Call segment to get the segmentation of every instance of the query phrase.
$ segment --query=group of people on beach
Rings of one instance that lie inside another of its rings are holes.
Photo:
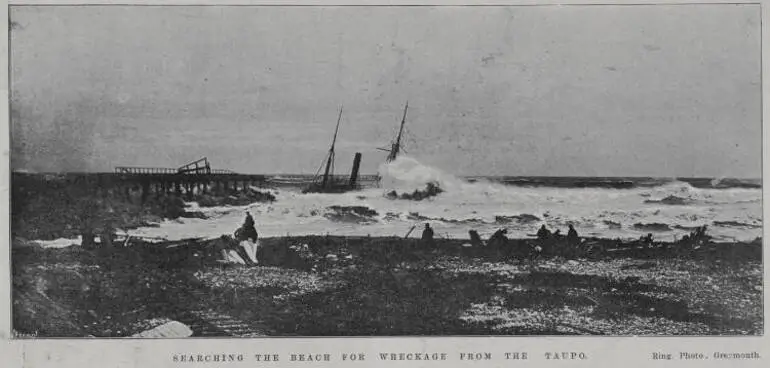
[[[553,234],[550,230],[548,230],[545,224],[543,224],[537,233],[537,239],[542,242],[546,242],[550,240],[562,240],[563,236],[558,228]],[[566,238],[568,244],[574,245],[580,242],[579,236],[576,230],[572,224],[568,224],[568,232]]]
[[[703,225],[698,227],[688,235],[684,235],[680,242],[686,244],[691,245],[695,247],[699,246],[708,241],[709,237],[706,235],[707,225]]]
[[[547,252],[566,253],[577,251],[583,242],[573,224],[569,224],[566,236],[561,234],[561,230],[557,229],[553,232],[543,223],[535,235],[537,239],[531,250],[537,253]],[[498,229],[485,243],[481,238],[476,230],[469,230],[471,246],[502,250],[510,247],[506,228]],[[234,232],[234,241],[239,242],[247,241],[256,244],[258,236],[253,216],[247,210],[245,220],[241,227]],[[691,244],[696,246],[706,240],[706,225],[696,228],[690,235],[685,235],[679,243]],[[428,248],[435,248],[435,233],[429,222],[425,224],[421,238],[422,244]],[[640,237],[639,242],[642,246],[652,247],[654,243],[652,233]]]
[[[575,247],[582,243],[577,231],[572,224],[568,224],[568,229],[566,237],[562,235],[559,229],[552,233],[544,223],[537,233],[537,248],[540,251],[547,248],[555,248],[562,245],[570,247]],[[481,238],[476,230],[469,230],[471,245],[476,247],[483,246],[495,249],[502,249],[507,247],[509,243],[507,236],[507,229],[504,228],[497,230],[485,243]],[[424,245],[430,248],[434,246],[434,230],[426,222],[421,239]]]
[[[549,252],[571,254],[577,251],[583,242],[573,224],[568,224],[568,228],[566,236],[561,234],[561,230],[557,229],[552,233],[545,224],[542,224],[536,235],[537,239],[537,244],[536,248],[540,252],[547,251]]]

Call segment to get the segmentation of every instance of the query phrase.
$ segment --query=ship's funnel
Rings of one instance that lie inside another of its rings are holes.
[[[356,153],[354,159],[350,180],[349,184],[352,189],[356,186],[359,170],[362,154],[360,153]]]

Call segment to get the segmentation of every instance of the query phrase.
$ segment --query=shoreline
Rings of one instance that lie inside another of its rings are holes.
[[[393,235],[346,235],[322,234],[293,234],[273,236],[260,236],[259,239],[273,242],[287,239],[306,238],[322,238],[356,240],[371,239],[382,239],[416,241],[420,239],[420,235],[416,230],[408,237]],[[160,237],[155,237],[130,234],[130,230],[140,229],[142,227],[133,227],[124,232],[116,234],[119,241],[124,240],[128,237],[148,243],[155,244],[161,246],[165,243],[177,243],[189,241],[197,241],[206,242],[215,240],[224,235],[231,237],[232,233],[214,236],[171,239]],[[26,243],[34,243],[45,248],[62,248],[80,246],[80,238],[60,238],[47,240],[41,239],[29,239],[19,236],[14,236],[11,238],[20,240]],[[592,243],[600,243],[606,246],[628,246],[639,242],[639,238],[631,238],[591,236],[592,237],[579,237],[583,242]],[[764,238],[760,236],[750,240],[736,240],[710,239],[709,243],[716,245],[750,245],[762,244]],[[442,237],[435,237],[435,241],[454,245],[471,244],[470,238],[456,237]],[[529,237],[513,237],[507,238],[509,242],[516,244],[539,242],[535,236]],[[654,240],[655,247],[676,245],[681,243],[681,238],[679,241],[661,240],[663,241]],[[148,227],[157,227],[159,224],[152,224]]]
[[[38,240],[72,239],[81,234],[85,223],[97,229],[97,235],[103,222],[112,222],[111,227],[139,235],[177,239],[188,237],[215,237],[234,230],[241,220],[234,213],[221,222],[218,215],[205,209],[214,207],[229,212],[252,206],[260,233],[278,236],[289,234],[317,234],[395,236],[403,235],[415,223],[430,222],[436,226],[436,236],[448,234],[454,238],[465,238],[472,228],[485,237],[500,228],[507,228],[511,236],[522,238],[536,231],[535,226],[545,222],[553,231],[559,226],[564,232],[567,223],[576,222],[580,235],[617,238],[628,241],[651,232],[659,239],[673,240],[691,231],[694,226],[708,225],[713,235],[723,242],[738,241],[751,241],[762,233],[753,194],[735,201],[748,209],[744,213],[734,208],[722,216],[720,204],[699,203],[687,217],[679,212],[690,213],[690,207],[680,207],[715,194],[701,196],[696,193],[681,194],[679,190],[699,190],[690,186],[673,188],[655,187],[660,193],[637,193],[619,205],[603,201],[583,204],[572,195],[561,198],[543,198],[542,206],[527,199],[535,195],[545,195],[536,188],[523,188],[521,193],[486,193],[484,188],[477,188],[469,194],[470,202],[453,200],[456,195],[443,193],[432,200],[389,200],[382,191],[361,196],[323,196],[316,199],[288,194],[286,188],[248,187],[195,191],[180,196],[175,193],[166,193],[145,198],[134,188],[100,187],[98,183],[86,184],[55,179],[31,178],[23,176],[13,178],[12,189],[11,234],[15,236]],[[505,197],[500,204],[494,204],[496,194]],[[257,204],[275,201],[273,205],[263,206]],[[563,209],[559,203],[569,203]],[[620,190],[611,193],[624,193]]]
[[[106,226],[134,236],[175,240],[197,237],[212,238],[231,233],[241,222],[237,212],[252,207],[260,234],[273,236],[326,234],[343,235],[402,236],[415,224],[429,222],[435,227],[437,237],[446,236],[450,239],[466,239],[470,230],[476,230],[485,238],[501,228],[507,228],[511,237],[524,238],[543,222],[553,229],[566,230],[566,224],[577,221],[579,233],[587,237],[618,239],[627,243],[651,231],[657,239],[670,242],[690,232],[694,226],[708,225],[717,242],[749,241],[761,235],[761,228],[754,213],[731,212],[725,215],[702,215],[704,208],[692,207],[693,214],[685,219],[678,215],[680,202],[666,199],[680,195],[685,203],[690,203],[686,195],[674,194],[659,200],[670,188],[652,196],[631,197],[614,211],[612,203],[596,202],[594,210],[578,203],[561,209],[560,203],[574,199],[572,195],[560,200],[544,199],[544,208],[526,201],[526,194],[521,203],[509,198],[510,208],[485,202],[478,204],[476,196],[483,194],[474,192],[469,203],[454,200],[452,194],[435,197],[435,208],[432,199],[411,201],[382,198],[383,193],[369,193],[365,196],[340,196],[304,197],[286,193],[285,189],[240,186],[236,191],[224,189],[192,191],[181,197],[175,193],[164,193],[146,198],[133,188],[94,187],[82,187],[76,182],[51,180],[41,181],[26,179],[12,185],[11,235],[58,247],[80,242],[78,236],[89,245],[90,236],[85,230],[90,227],[97,237]],[[640,202],[638,209],[629,210],[629,203]],[[517,195],[505,191],[501,196]],[[711,207],[708,213],[718,213]],[[754,204],[746,204],[753,211]],[[477,211],[469,211],[477,204]],[[647,204],[651,201],[664,204]]]

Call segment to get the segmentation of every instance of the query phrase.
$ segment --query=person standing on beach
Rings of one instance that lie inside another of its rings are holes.
[[[114,233],[114,229],[110,221],[105,221],[105,222],[102,228],[102,232],[99,234],[100,244],[101,242],[101,247],[106,248],[113,248],[114,244],[114,239],[115,235]]]
[[[551,232],[547,229],[545,224],[543,224],[537,233],[537,238],[540,240],[545,240],[549,238],[551,234]]]
[[[434,232],[432,228],[430,227],[429,223],[426,223],[422,235],[422,240],[423,244],[431,248],[433,247],[434,243]]]
[[[572,246],[577,245],[579,242],[579,237],[577,232],[572,224],[567,225],[569,228],[567,236],[568,243]]]
[[[568,231],[566,239],[567,241],[567,245],[566,254],[573,256],[577,255],[579,252],[578,246],[580,245],[580,240],[577,232],[572,224],[568,224]]]
[[[538,242],[541,249],[548,249],[550,252],[551,246],[551,236],[552,236],[551,232],[547,229],[545,224],[543,224],[537,233]]]

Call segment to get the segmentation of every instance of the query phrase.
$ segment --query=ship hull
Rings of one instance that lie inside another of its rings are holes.
[[[302,193],[330,193],[332,194],[349,192],[353,191],[357,191],[361,189],[359,186],[352,186],[348,184],[344,183],[336,183],[328,184],[324,186],[320,183],[314,183],[302,189]]]

